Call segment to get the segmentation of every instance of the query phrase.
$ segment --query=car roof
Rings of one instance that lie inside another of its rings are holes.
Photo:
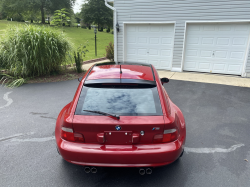
[[[140,80],[151,81],[155,81],[152,65],[148,64],[138,63],[127,63],[121,64],[109,63],[105,63],[103,64],[99,64],[95,65],[89,73],[86,79],[87,81],[101,79],[131,79]]]

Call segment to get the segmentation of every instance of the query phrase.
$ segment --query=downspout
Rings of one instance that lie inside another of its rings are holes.
[[[114,32],[114,60],[116,64],[118,64],[118,60],[117,56],[118,50],[116,49],[118,49],[117,45],[118,47],[117,36],[118,38],[118,33],[116,27],[116,23],[118,22],[117,19],[117,13],[116,9],[108,4],[107,0],[105,0],[105,4],[106,6],[114,11],[114,20],[113,24]]]

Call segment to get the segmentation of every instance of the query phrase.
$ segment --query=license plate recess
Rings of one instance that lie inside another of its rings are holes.
[[[132,131],[118,131],[120,132],[114,131],[106,131],[104,132],[105,140],[105,144],[112,145],[131,145],[132,143],[132,139],[133,135]]]

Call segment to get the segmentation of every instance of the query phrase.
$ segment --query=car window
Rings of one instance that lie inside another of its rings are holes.
[[[98,114],[82,111],[86,110],[99,111],[114,114],[126,116],[135,116],[158,115],[162,115],[162,112],[158,94],[157,87],[151,88],[103,88],[83,87],[81,95],[79,99],[75,115],[98,115]]]

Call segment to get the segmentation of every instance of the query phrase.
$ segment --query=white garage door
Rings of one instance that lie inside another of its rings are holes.
[[[209,72],[213,73],[232,74],[241,75],[246,53],[249,38],[250,28],[250,23],[222,23],[202,24],[188,24],[187,27],[185,49],[184,66],[184,70],[190,71]]]
[[[164,69],[169,70],[171,69],[173,49],[174,37],[174,24],[137,24],[135,25],[131,24],[126,26],[125,41],[125,62],[137,62],[150,63],[154,65],[158,69]]]

